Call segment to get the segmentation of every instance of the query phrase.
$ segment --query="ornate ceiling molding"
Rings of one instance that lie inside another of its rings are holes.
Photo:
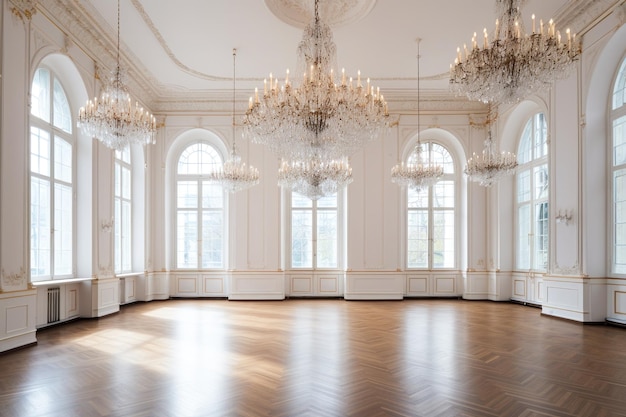
[[[320,2],[319,8],[320,19],[332,27],[350,24],[360,20],[367,16],[376,4],[376,0],[334,0],[330,1]],[[314,4],[312,0],[265,0],[266,7],[277,17],[282,21],[292,26],[303,29],[314,18]]]
[[[39,0],[9,0],[12,5],[10,9],[14,16],[18,17],[21,21],[31,20],[32,16],[36,13]]]

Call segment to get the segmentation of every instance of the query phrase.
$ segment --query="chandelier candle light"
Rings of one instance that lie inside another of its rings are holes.
[[[231,153],[228,160],[224,162],[222,167],[209,173],[209,181],[220,184],[225,190],[234,193],[249,188],[259,183],[259,171],[254,167],[243,162],[237,152],[236,147],[236,126],[235,122],[236,82],[236,49],[233,49],[233,76],[232,109],[232,129],[233,143]]]
[[[415,159],[410,161],[406,164],[403,162],[396,164],[391,171],[391,181],[396,184],[408,187],[418,192],[428,188],[438,182],[443,175],[443,166],[433,164],[428,161],[428,156],[424,156],[423,148],[420,139],[421,132],[420,131],[419,110],[420,104],[420,45],[421,39],[417,38],[417,101],[417,143],[414,151],[415,155]]]
[[[339,75],[335,68],[336,48],[330,26],[320,21],[318,7],[319,0],[315,0],[315,19],[305,29],[298,50],[298,65],[302,70],[302,79],[292,80],[288,69],[282,86],[277,78],[270,74],[269,80],[265,80],[262,94],[257,88],[250,100],[244,120],[245,133],[253,142],[265,145],[281,159],[306,160],[315,157],[328,161],[348,156],[362,148],[367,142],[376,138],[388,124],[389,115],[387,105],[379,89],[372,86],[369,79],[364,83],[359,72],[356,79],[348,78],[343,69]]]
[[[488,134],[482,154],[477,155],[475,152],[468,161],[464,171],[470,180],[477,182],[482,186],[489,187],[503,178],[514,173],[518,164],[516,155],[509,152],[504,152],[498,153],[496,146],[492,138],[491,125],[495,119],[491,117],[491,106],[490,104],[486,124],[488,127]]]
[[[573,33],[568,28],[563,37],[552,19],[546,23],[532,15],[532,34],[526,34],[523,28],[520,9],[527,0],[495,0],[499,11],[491,41],[486,28],[483,31],[482,41],[474,34],[470,44],[457,49],[457,55],[454,64],[450,66],[450,89],[459,95],[465,95],[471,100],[499,103],[512,103],[548,87],[556,79],[566,78],[581,52],[580,44]]]
[[[78,124],[84,134],[100,140],[105,146],[117,150],[122,150],[130,144],[155,144],[156,118],[136,103],[133,107],[128,88],[124,83],[120,63],[120,1],[118,0],[117,17],[117,62],[116,69],[110,81],[106,84],[99,100],[95,98],[86,102],[86,106],[79,109]]]

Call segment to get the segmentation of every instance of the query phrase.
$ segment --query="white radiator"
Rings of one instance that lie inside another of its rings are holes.
[[[47,293],[48,302],[47,315],[47,323],[52,323],[60,321],[60,290],[59,286],[54,288],[48,288]]]

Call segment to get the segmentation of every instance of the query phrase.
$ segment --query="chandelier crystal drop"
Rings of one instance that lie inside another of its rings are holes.
[[[320,21],[318,10],[319,0],[315,0],[315,20],[305,28],[298,50],[298,66],[304,72],[291,79],[288,69],[283,84],[270,73],[269,81],[265,80],[262,94],[256,89],[244,118],[244,134],[254,142],[264,145],[282,159],[305,160],[314,156],[326,160],[343,158],[356,152],[369,141],[377,138],[388,124],[389,117],[387,104],[379,89],[372,86],[369,79],[364,83],[359,72],[356,79],[347,78],[344,69],[339,75],[335,69],[336,48],[330,27]]]
[[[391,174],[391,181],[399,186],[406,187],[418,192],[436,184],[442,177],[444,172],[442,166],[430,164],[425,160],[421,144],[417,144],[415,151],[415,157],[414,162],[396,164],[392,169]]]
[[[120,1],[118,0],[117,19],[117,63],[116,68],[110,80],[106,83],[99,99],[88,100],[85,106],[80,108],[78,118],[78,126],[84,134],[100,140],[106,146],[112,149],[121,150],[132,144],[154,144],[157,126],[155,117],[141,107],[137,102],[133,105],[128,89],[123,80],[123,72],[120,65]]]
[[[525,34],[520,10],[525,0],[496,0],[499,17],[496,21],[494,33],[490,37],[485,27],[481,42],[475,32],[470,44],[457,49],[457,55],[454,64],[450,66],[450,89],[458,95],[465,95],[471,100],[499,103],[513,103],[532,94],[549,87],[554,80],[566,78],[569,74],[581,52],[580,44],[575,35],[568,28],[563,36],[557,29],[553,20],[546,22],[542,20],[537,21],[532,14],[532,34]]]
[[[220,184],[223,188],[231,193],[233,193],[247,189],[259,183],[259,171],[251,165],[246,165],[237,153],[236,146],[236,139],[235,106],[236,98],[235,94],[236,90],[236,49],[233,49],[233,78],[232,101],[232,128],[233,144],[230,156],[223,164],[221,168],[213,171],[209,173],[209,181]]]
[[[316,157],[306,160],[283,161],[278,172],[278,184],[300,194],[308,197],[309,199],[314,200],[335,194],[340,190],[352,182],[352,170],[347,159],[348,158],[326,161]]]
[[[499,153],[493,140],[491,130],[491,123],[495,120],[491,118],[491,106],[487,117],[488,135],[484,143],[485,147],[481,154],[474,153],[468,161],[464,171],[471,181],[478,182],[480,186],[490,187],[495,183],[507,176],[514,174],[518,164],[516,154],[509,152],[504,152]]]
[[[444,171],[442,166],[431,163],[428,157],[424,155],[423,148],[420,139],[420,125],[419,118],[420,96],[420,45],[421,39],[417,38],[417,121],[417,143],[415,147],[414,153],[407,163],[402,162],[395,165],[391,171],[391,181],[399,186],[406,187],[419,192],[437,183],[443,175]]]

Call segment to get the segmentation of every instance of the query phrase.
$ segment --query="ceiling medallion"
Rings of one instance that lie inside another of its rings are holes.
[[[321,19],[327,24],[332,27],[336,27],[356,22],[366,17],[376,4],[376,0],[334,0],[325,2],[320,7],[319,13]],[[311,4],[310,0],[264,0],[267,7],[277,18],[290,25],[302,29],[314,18],[314,10]]]

